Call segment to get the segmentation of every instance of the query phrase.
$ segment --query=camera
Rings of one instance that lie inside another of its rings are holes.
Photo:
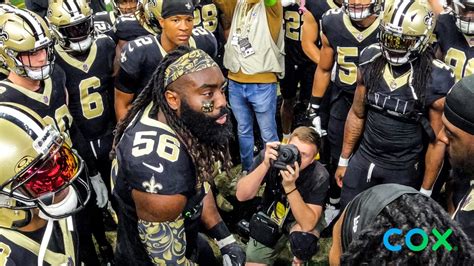
[[[297,162],[299,166],[301,163],[301,159],[299,151],[295,145],[291,144],[286,144],[288,145],[279,145],[277,149],[278,155],[277,159],[273,162],[273,167],[277,169],[283,170],[287,170],[287,165],[289,165],[293,167],[295,162]]]

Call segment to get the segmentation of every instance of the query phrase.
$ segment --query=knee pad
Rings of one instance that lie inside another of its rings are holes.
[[[310,233],[304,232],[297,231],[290,233],[289,238],[291,250],[293,255],[299,259],[306,261],[310,260],[312,256],[316,254],[318,250],[318,242],[319,238],[314,235]]]

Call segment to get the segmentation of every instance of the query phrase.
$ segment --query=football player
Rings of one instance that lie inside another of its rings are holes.
[[[339,8],[342,4],[342,0],[326,0],[322,1],[318,0],[307,0],[304,6],[305,10],[303,14],[303,21],[305,22],[301,27],[302,34],[301,39],[301,45],[306,55],[316,64],[318,64],[320,59],[320,52],[321,46],[320,33],[321,25],[320,25],[322,17],[328,10],[333,9]]]
[[[471,46],[474,46],[474,1],[470,0],[452,0],[451,9],[449,9],[445,12],[441,13],[438,17],[437,25],[435,31],[437,38],[437,43],[442,56],[439,58],[452,68],[454,72],[457,81],[464,77],[474,73],[474,48]]]
[[[187,45],[199,48],[203,50],[213,57],[215,57],[217,50],[217,45],[215,37],[207,30],[200,27],[193,29],[193,16],[194,8],[192,0],[161,0],[154,5],[150,2],[144,6],[149,9],[158,20],[162,31],[160,35],[152,36],[144,36],[130,42],[123,48],[121,55],[120,69],[117,77],[115,93],[115,111],[118,122],[123,118],[130,107],[132,101],[136,98],[149,81],[153,73],[165,55],[176,48],[179,45]]]
[[[51,125],[47,126],[38,114],[23,106],[10,103],[0,103],[0,141],[2,148],[2,157],[0,174],[0,260],[3,265],[42,265],[46,263],[50,265],[78,265],[79,261],[77,256],[79,248],[71,215],[81,210],[89,199],[90,193],[89,185],[87,181],[84,163],[79,155],[66,144],[66,137]]]
[[[305,54],[302,49],[301,30],[303,22],[299,4],[290,2],[286,3],[282,2],[284,14],[283,14],[285,33],[285,77],[280,81],[281,93],[283,100],[280,111],[283,137],[282,143],[287,143],[292,129],[292,125],[294,117],[294,109],[298,85],[299,84],[300,88],[299,101],[307,106],[311,93],[313,78],[316,66]]]
[[[438,203],[422,194],[413,188],[397,184],[381,184],[368,189],[357,195],[347,206],[335,225],[333,232],[332,245],[329,254],[329,264],[334,266],[347,265],[425,265],[431,264],[444,265],[472,265],[474,261],[474,250],[466,235],[458,224],[454,222]],[[439,241],[428,241],[428,233],[431,238],[431,230],[434,235],[439,234],[439,239],[445,239],[444,246],[439,244]],[[413,245],[406,247],[409,240]]]
[[[420,188],[419,165],[423,155],[423,136],[429,136],[429,142],[426,154],[425,179],[431,178],[432,169],[439,169],[442,161],[433,161],[433,157],[438,157],[436,137],[443,126],[441,120],[445,95],[454,83],[454,75],[448,66],[434,57],[430,44],[435,24],[435,17],[429,5],[415,1],[397,0],[386,6],[381,23],[379,43],[368,47],[361,54],[354,102],[348,114],[344,135],[344,142],[336,174],[337,183],[342,186],[341,199],[342,207],[361,191],[380,183],[395,183]],[[360,143],[356,150],[356,143]],[[444,151],[441,151],[441,159]]]
[[[74,146],[87,163],[91,181],[96,195],[97,205],[104,206],[108,200],[107,190],[100,174],[97,170],[95,159],[91,156],[92,152],[73,119],[68,107],[68,97],[65,85],[66,79],[64,71],[59,67],[53,67],[54,61],[53,42],[48,24],[39,16],[27,10],[15,9],[0,16],[1,39],[0,56],[10,71],[7,79],[0,82],[0,102],[13,102],[27,106],[44,118],[45,122],[56,127],[59,131],[64,132],[71,137],[66,139],[67,144]]]
[[[197,236],[199,228],[202,224],[210,236],[216,240],[223,257],[224,265],[242,265],[245,261],[245,254],[235,240],[218,214],[213,195],[209,188],[208,182],[212,180],[213,165],[219,160],[227,171],[231,164],[228,149],[229,138],[233,135],[224,90],[226,86],[225,80],[218,66],[208,54],[201,50],[180,46],[163,59],[150,81],[133,104],[131,109],[117,129],[116,140],[117,167],[112,172],[115,181],[114,196],[119,202],[119,224],[116,254],[116,262],[121,265],[153,264],[168,265],[188,265],[193,262],[203,265],[213,265],[213,255],[207,243]]]
[[[115,123],[113,104],[113,65],[115,44],[113,40],[105,35],[96,35],[92,21],[92,11],[85,0],[55,0],[50,2],[48,13],[48,19],[58,42],[54,47],[55,57],[55,63],[63,69],[66,74],[66,86],[69,97],[69,109],[76,124],[90,146],[99,171],[105,179],[104,183],[109,185],[107,191],[110,195],[110,177],[111,161],[108,156],[112,146]],[[109,256],[109,260],[113,259],[111,247],[106,239],[103,223],[99,223],[93,231],[104,257]],[[95,220],[102,220],[102,216],[101,211],[97,210],[95,204],[90,204],[86,210],[90,211],[84,219],[91,218]],[[107,212],[104,208],[102,212]],[[107,206],[98,206],[102,208]]]
[[[329,109],[328,130],[327,134],[330,147],[329,171],[332,176],[335,171],[342,146],[344,128],[344,124],[353,99],[354,92],[356,87],[357,67],[361,51],[366,47],[376,42],[379,29],[379,22],[378,15],[382,8],[381,0],[344,0],[341,8],[328,10],[323,16],[321,22],[321,41],[322,45],[320,59],[313,82],[312,96],[310,100],[309,113],[315,127],[324,135],[321,129],[319,114],[323,98],[328,90]],[[331,179],[330,201],[335,208],[333,214],[337,213],[337,207],[340,192],[336,183]],[[332,79],[331,74],[334,65],[334,75],[330,91],[328,88]]]

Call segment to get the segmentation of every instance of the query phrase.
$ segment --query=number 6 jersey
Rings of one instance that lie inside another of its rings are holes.
[[[114,125],[113,100],[113,63],[115,52],[115,43],[110,37],[103,35],[99,35],[92,45],[88,53],[85,54],[79,59],[70,55],[58,45],[55,46],[56,63],[66,72],[66,85],[69,95],[69,109],[80,130],[87,140],[95,140],[111,132]]]

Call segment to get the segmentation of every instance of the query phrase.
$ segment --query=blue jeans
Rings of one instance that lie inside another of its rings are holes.
[[[264,143],[274,141],[278,141],[277,128],[275,117],[276,112],[277,88],[277,83],[265,83],[261,84],[249,83],[239,83],[229,79],[229,99],[233,113],[237,121],[238,127],[238,136],[240,148],[240,153],[242,164],[242,170],[250,170],[253,160],[254,137],[253,134],[253,112],[255,112],[261,135]]]

